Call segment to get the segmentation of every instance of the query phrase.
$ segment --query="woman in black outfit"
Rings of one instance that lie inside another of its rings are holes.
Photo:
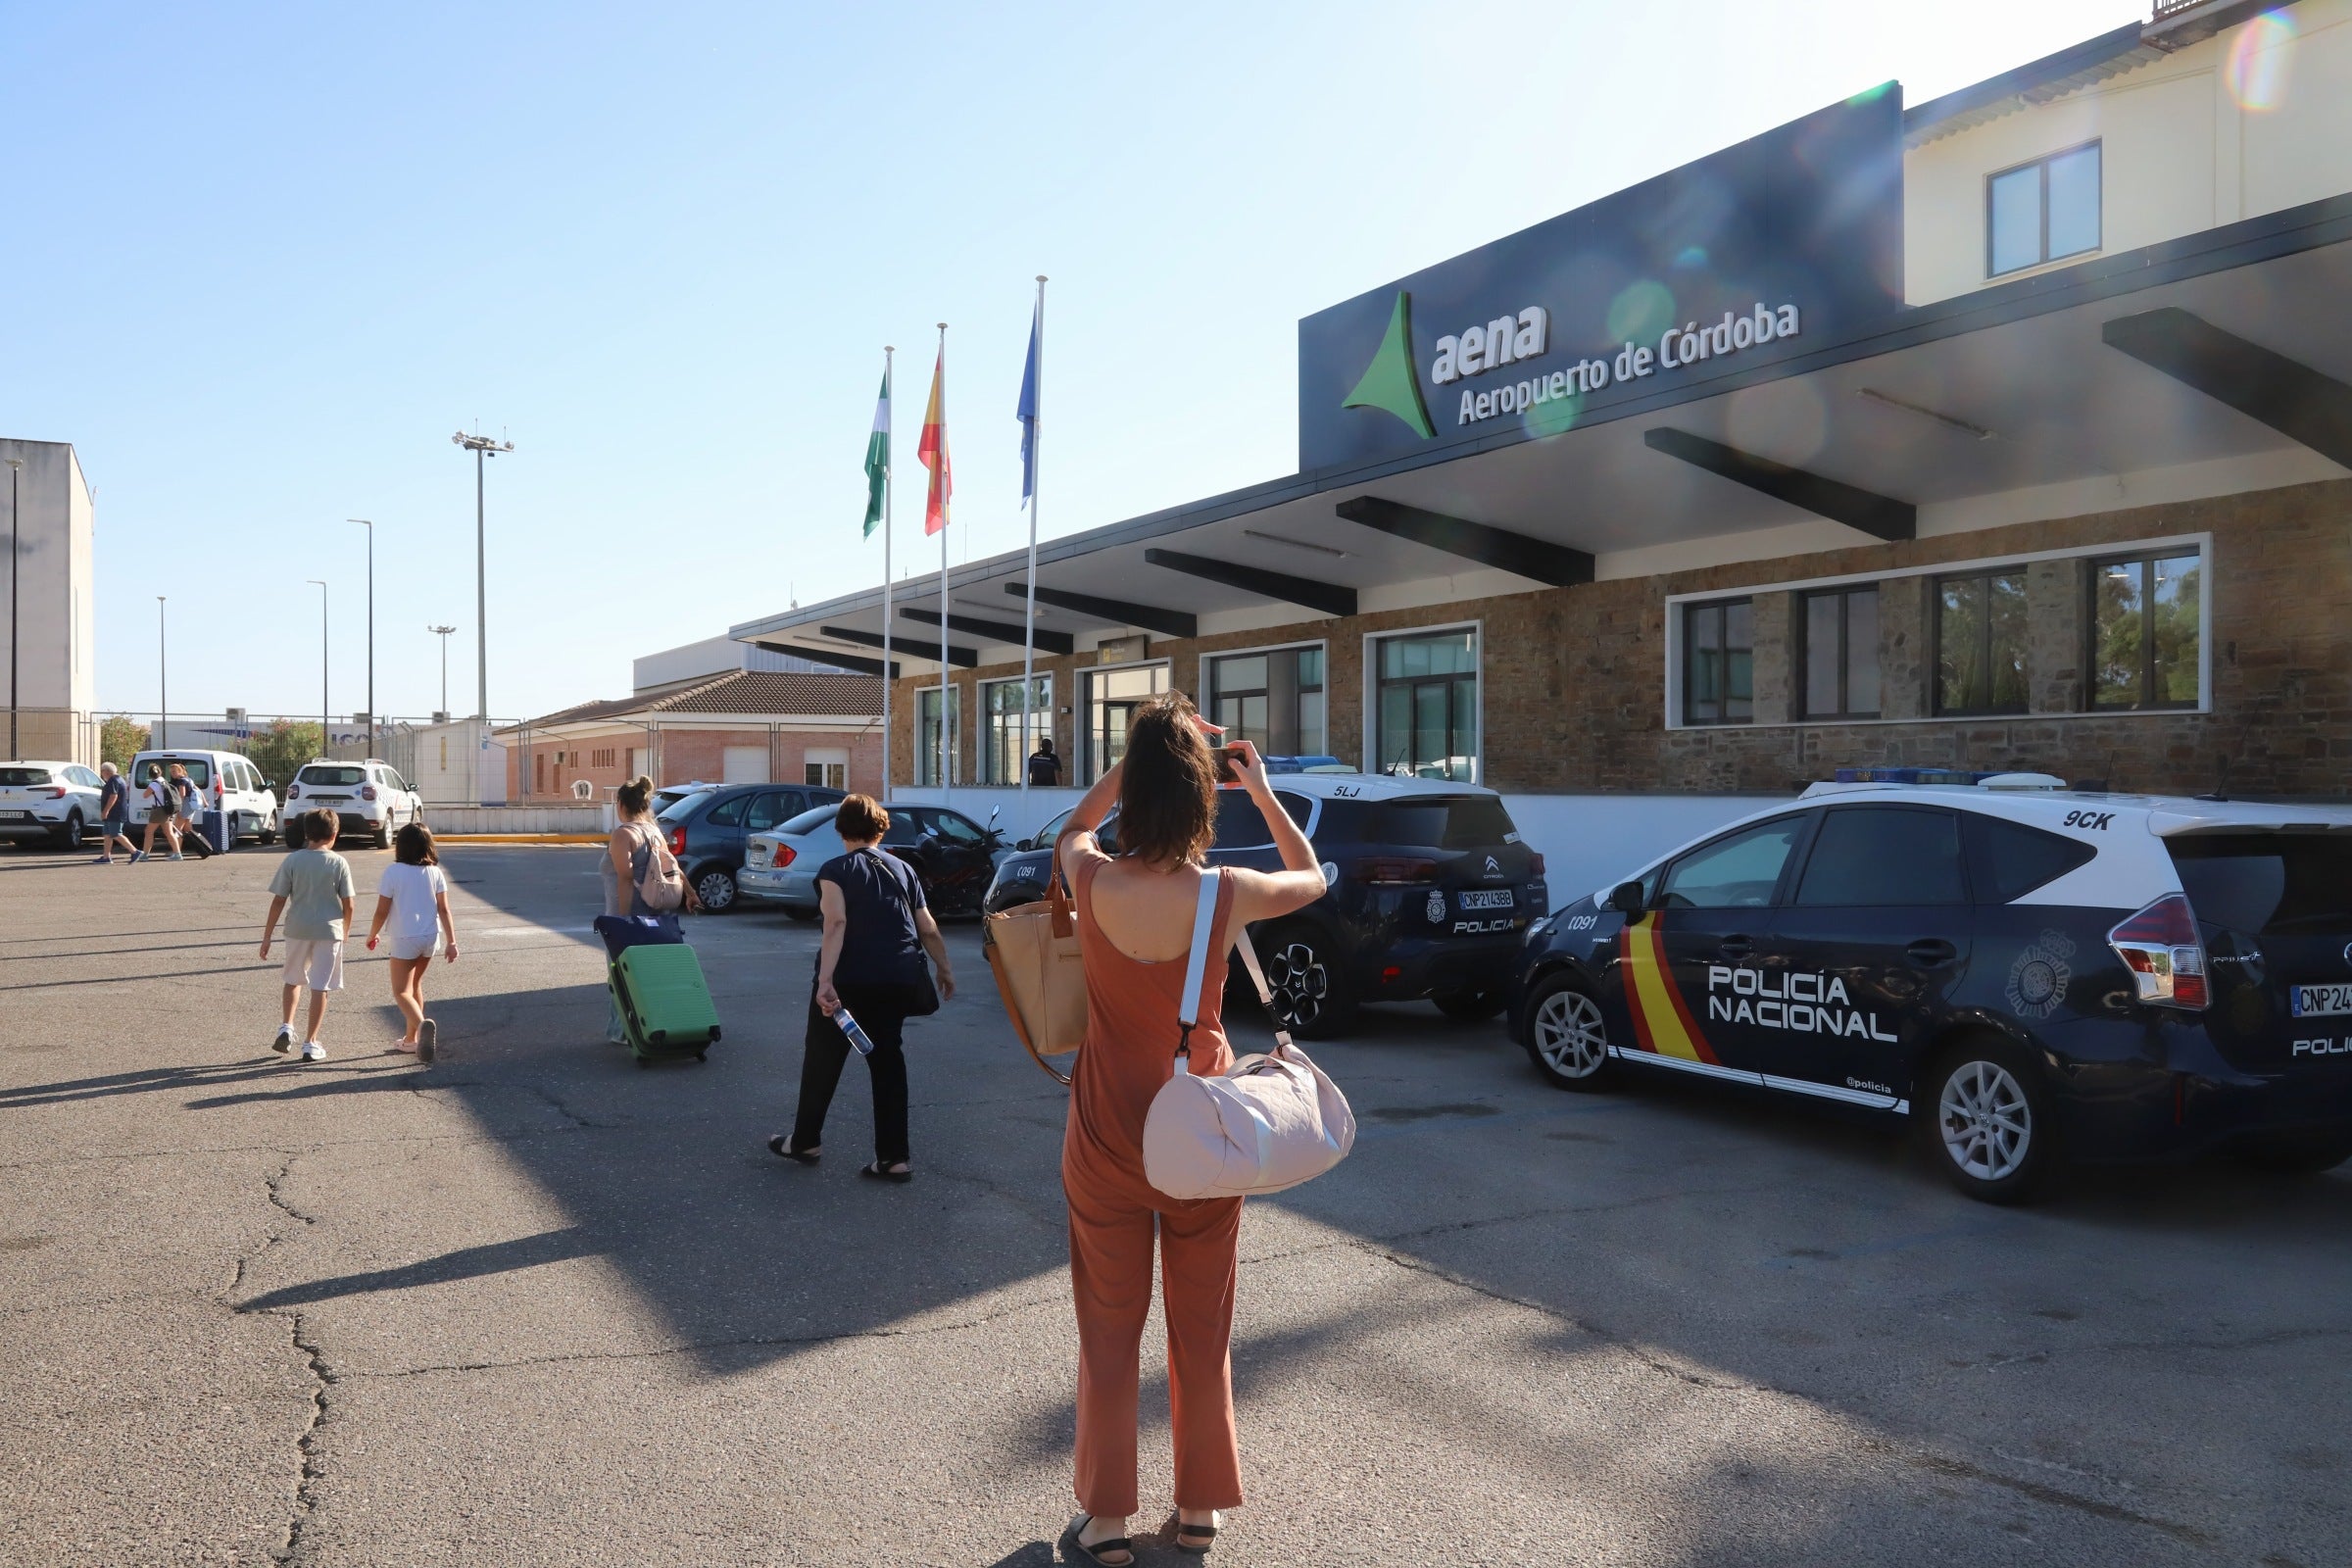
[[[891,819],[870,797],[855,794],[842,801],[834,823],[847,852],[825,863],[817,873],[823,935],[807,1023],[800,1098],[794,1130],[768,1141],[774,1153],[810,1165],[819,1157],[823,1121],[852,1044],[832,1015],[845,1006],[874,1047],[866,1061],[872,1078],[876,1157],[859,1174],[899,1182],[909,1181],[906,1072],[901,1044],[905,1018],[935,1010],[939,1000],[952,998],[956,989],[947,951],[913,869],[877,847]],[[936,972],[936,997],[923,960],[926,952]]]

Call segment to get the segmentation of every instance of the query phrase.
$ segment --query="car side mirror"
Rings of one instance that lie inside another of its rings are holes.
[[[1032,838],[1023,838],[1015,842],[1014,849],[1018,852],[1029,852],[1034,850],[1038,847]]]
[[[1639,881],[1628,881],[1619,884],[1611,891],[1606,900],[1606,906],[1612,910],[1630,915],[1637,915],[1643,912],[1645,905],[1642,887]]]

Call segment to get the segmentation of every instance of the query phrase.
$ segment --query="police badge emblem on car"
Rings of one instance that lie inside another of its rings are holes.
[[[1445,896],[1442,892],[1432,891],[1427,897],[1426,911],[1427,917],[1432,923],[1444,921],[1447,912]]]

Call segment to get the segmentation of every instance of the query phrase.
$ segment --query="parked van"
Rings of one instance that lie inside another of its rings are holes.
[[[266,843],[277,834],[280,819],[279,803],[269,783],[246,758],[231,752],[186,749],[144,750],[135,755],[125,773],[134,792],[144,787],[149,764],[160,764],[168,776],[172,763],[179,763],[202,795],[205,808],[225,812],[230,840],[250,837]]]

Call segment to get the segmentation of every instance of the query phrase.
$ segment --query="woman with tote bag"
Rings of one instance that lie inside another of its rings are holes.
[[[1072,888],[1087,985],[1087,1028],[1076,1065],[1062,1158],[1080,1354],[1076,1439],[1074,1545],[1086,1560],[1110,1568],[1132,1564],[1125,1521],[1137,1508],[1138,1350],[1150,1304],[1154,1234],[1159,1244],[1167,1329],[1179,1551],[1206,1553],[1215,1536],[1219,1510],[1243,1501],[1229,1350],[1237,1278],[1241,1198],[1171,1199],[1146,1178],[1142,1139],[1148,1111],[1176,1061],[1198,1076],[1220,1075],[1233,1063],[1221,1017],[1227,953],[1242,925],[1282,916],[1318,899],[1326,886],[1308,840],[1271,795],[1260,760],[1246,742],[1222,749],[1226,764],[1267,821],[1286,869],[1269,873],[1229,867],[1218,880],[1197,1020],[1188,1030],[1180,1021],[1205,852],[1213,839],[1218,760],[1189,700],[1173,692],[1150,701],[1133,717],[1126,754],[1083,798],[1056,848],[1057,866]],[[1094,833],[1114,803],[1119,807],[1119,857],[1104,854]]]

